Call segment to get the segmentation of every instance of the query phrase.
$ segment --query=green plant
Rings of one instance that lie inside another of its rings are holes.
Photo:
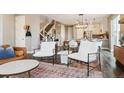
[[[122,36],[119,41],[120,41],[121,46],[123,43],[124,45],[124,36]]]
[[[64,50],[68,50],[69,46],[68,44],[65,44],[63,47]]]

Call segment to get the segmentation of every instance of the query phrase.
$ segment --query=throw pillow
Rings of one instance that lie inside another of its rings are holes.
[[[5,48],[5,58],[8,58],[15,57],[14,49],[11,47],[7,47],[9,48]]]
[[[6,44],[5,44],[0,47],[7,48],[11,46],[7,44]]]
[[[21,50],[17,51],[15,51],[16,56],[19,57],[24,55],[24,52]]]
[[[0,47],[0,59],[4,59],[5,58],[5,54],[4,49],[3,47]]]

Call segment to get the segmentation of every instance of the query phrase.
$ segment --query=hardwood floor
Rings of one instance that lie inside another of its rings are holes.
[[[124,69],[123,71],[121,67],[120,69],[120,67],[116,65],[116,62],[113,56],[110,52],[106,51],[102,51],[102,66],[103,76],[106,78],[123,78],[124,76]]]
[[[101,54],[101,62],[102,66],[101,69],[102,67],[103,77],[106,78],[123,78],[124,76],[124,70],[123,70],[119,67],[117,66],[115,60],[113,56],[110,52],[106,51],[102,51]],[[70,66],[72,66],[80,68],[84,67],[82,66],[84,65],[79,63],[81,62],[78,63],[75,62],[75,63]],[[43,58],[42,61],[51,62],[52,62],[52,58],[48,59],[47,58]],[[58,56],[57,63],[58,64],[60,64],[60,59]],[[30,54],[28,57],[31,58],[32,58]],[[42,59],[38,59],[36,60],[40,60]]]

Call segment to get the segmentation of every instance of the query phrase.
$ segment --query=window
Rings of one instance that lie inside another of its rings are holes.
[[[120,24],[118,23],[120,19],[120,15],[117,16],[113,18],[112,17],[111,24],[111,51],[113,51],[113,46],[115,45],[119,45],[119,41],[120,31]]]

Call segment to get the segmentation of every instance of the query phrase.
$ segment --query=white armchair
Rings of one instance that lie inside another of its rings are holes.
[[[40,46],[40,49],[33,54],[33,57],[42,57],[40,58],[45,57],[53,57],[53,63],[54,65],[55,58],[55,54],[56,42],[42,42]]]
[[[68,55],[69,60],[68,65],[68,67],[71,62],[71,60],[75,60],[86,63],[87,67],[87,76],[89,76],[90,67],[89,69],[90,66],[91,68],[90,64],[92,62],[93,62],[98,59],[98,62],[101,70],[100,56],[100,51],[98,47],[99,45],[100,47],[102,43],[101,42],[97,42],[83,41],[83,39],[80,43],[79,49],[77,53],[73,53]]]

